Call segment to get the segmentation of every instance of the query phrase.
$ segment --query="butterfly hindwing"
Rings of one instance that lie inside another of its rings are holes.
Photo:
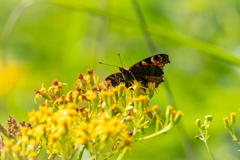
[[[113,87],[114,87],[120,84],[121,79],[123,79],[122,73],[121,72],[117,72],[117,73],[112,74],[108,76],[105,80],[107,81],[110,80]]]

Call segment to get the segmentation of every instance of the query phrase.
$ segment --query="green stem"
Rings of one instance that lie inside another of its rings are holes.
[[[72,159],[78,149],[79,148],[75,149],[71,156],[70,155],[70,160]]]
[[[233,132],[233,134],[230,133],[233,139],[233,141],[237,142],[240,146],[240,143],[235,134],[235,132]]]
[[[206,144],[207,149],[211,156],[213,160],[215,160],[215,159],[210,149],[206,140],[204,140],[205,146]]]
[[[111,154],[102,160],[106,160],[113,156],[115,153],[113,153]]]
[[[122,154],[121,152],[117,159],[118,160],[122,160],[122,159],[126,152],[128,148],[127,146],[123,149]]]
[[[159,117],[158,115],[157,117],[155,130],[155,133],[157,133],[159,129],[159,122],[160,124],[159,120],[160,122]]]
[[[37,155],[35,159],[36,160],[38,157],[42,149],[42,146],[39,146],[38,148]]]
[[[137,139],[137,141],[139,141],[149,139],[151,138],[159,135],[165,133],[170,130],[173,126],[173,124],[171,123],[165,127],[161,130],[156,133],[154,133],[150,135],[146,136],[142,138]]]
[[[81,160],[83,155],[83,153],[86,147],[84,146],[86,145],[83,145],[80,150],[79,157],[78,155],[78,160]]]

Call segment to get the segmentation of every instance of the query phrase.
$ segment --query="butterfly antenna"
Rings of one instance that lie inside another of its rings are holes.
[[[123,69],[123,66],[121,58],[119,52],[118,55]]]
[[[101,64],[102,64],[110,66],[117,67],[119,68],[119,66],[117,66],[113,65],[100,62],[98,63]]]

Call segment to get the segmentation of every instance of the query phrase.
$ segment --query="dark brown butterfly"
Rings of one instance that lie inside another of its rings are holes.
[[[170,63],[168,55],[164,54],[159,54],[152,56],[145,59],[135,64],[131,67],[129,69],[121,67],[119,67],[120,71],[116,73],[112,74],[105,79],[107,82],[109,79],[114,87],[118,85],[122,82],[125,82],[126,87],[130,87],[132,84],[134,80],[141,81],[141,84],[145,87],[147,87],[149,81],[150,82],[155,82],[155,87],[159,87],[158,86],[161,82],[165,82],[163,80],[164,73],[162,68],[166,65],[164,64]]]

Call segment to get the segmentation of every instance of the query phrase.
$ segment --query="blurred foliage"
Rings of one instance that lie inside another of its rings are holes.
[[[50,0],[46,1],[25,1],[13,0],[0,2],[0,34],[2,38],[1,48],[0,93],[0,119],[2,123],[10,113],[16,120],[27,120],[27,112],[38,107],[34,103],[34,89],[39,87],[43,81],[48,87],[54,79],[67,83],[66,91],[74,87],[77,74],[85,72],[87,68],[93,68],[100,77],[100,83],[108,75],[118,71],[118,68],[98,64],[99,61],[111,64],[121,65],[117,53],[121,54],[124,67],[129,67],[135,63],[153,54],[149,48],[142,29],[149,33],[158,53],[165,53],[169,55],[171,63],[165,67],[165,82],[158,87],[162,92],[153,98],[152,104],[158,104],[163,111],[165,106],[174,102],[173,106],[183,111],[185,115],[180,125],[165,135],[148,140],[145,144],[133,144],[132,149],[124,159],[153,159],[187,159],[184,150],[196,160],[209,159],[205,146],[194,138],[198,131],[194,121],[200,117],[211,114],[214,119],[209,130],[211,137],[208,143],[216,159],[227,159],[234,160],[240,158],[239,146],[233,142],[222,124],[222,118],[232,112],[238,112],[239,107],[240,87],[239,83],[240,73],[239,67],[240,43],[240,2],[236,0],[225,1],[221,0],[204,1],[200,0],[183,0],[161,1],[155,0],[139,1],[139,5],[147,26],[140,22],[131,1],[124,0],[118,1],[103,0],[77,1]],[[236,126],[236,136],[240,132],[238,120]],[[171,101],[168,93],[170,93],[173,100]],[[181,137],[184,130],[185,138]]]

